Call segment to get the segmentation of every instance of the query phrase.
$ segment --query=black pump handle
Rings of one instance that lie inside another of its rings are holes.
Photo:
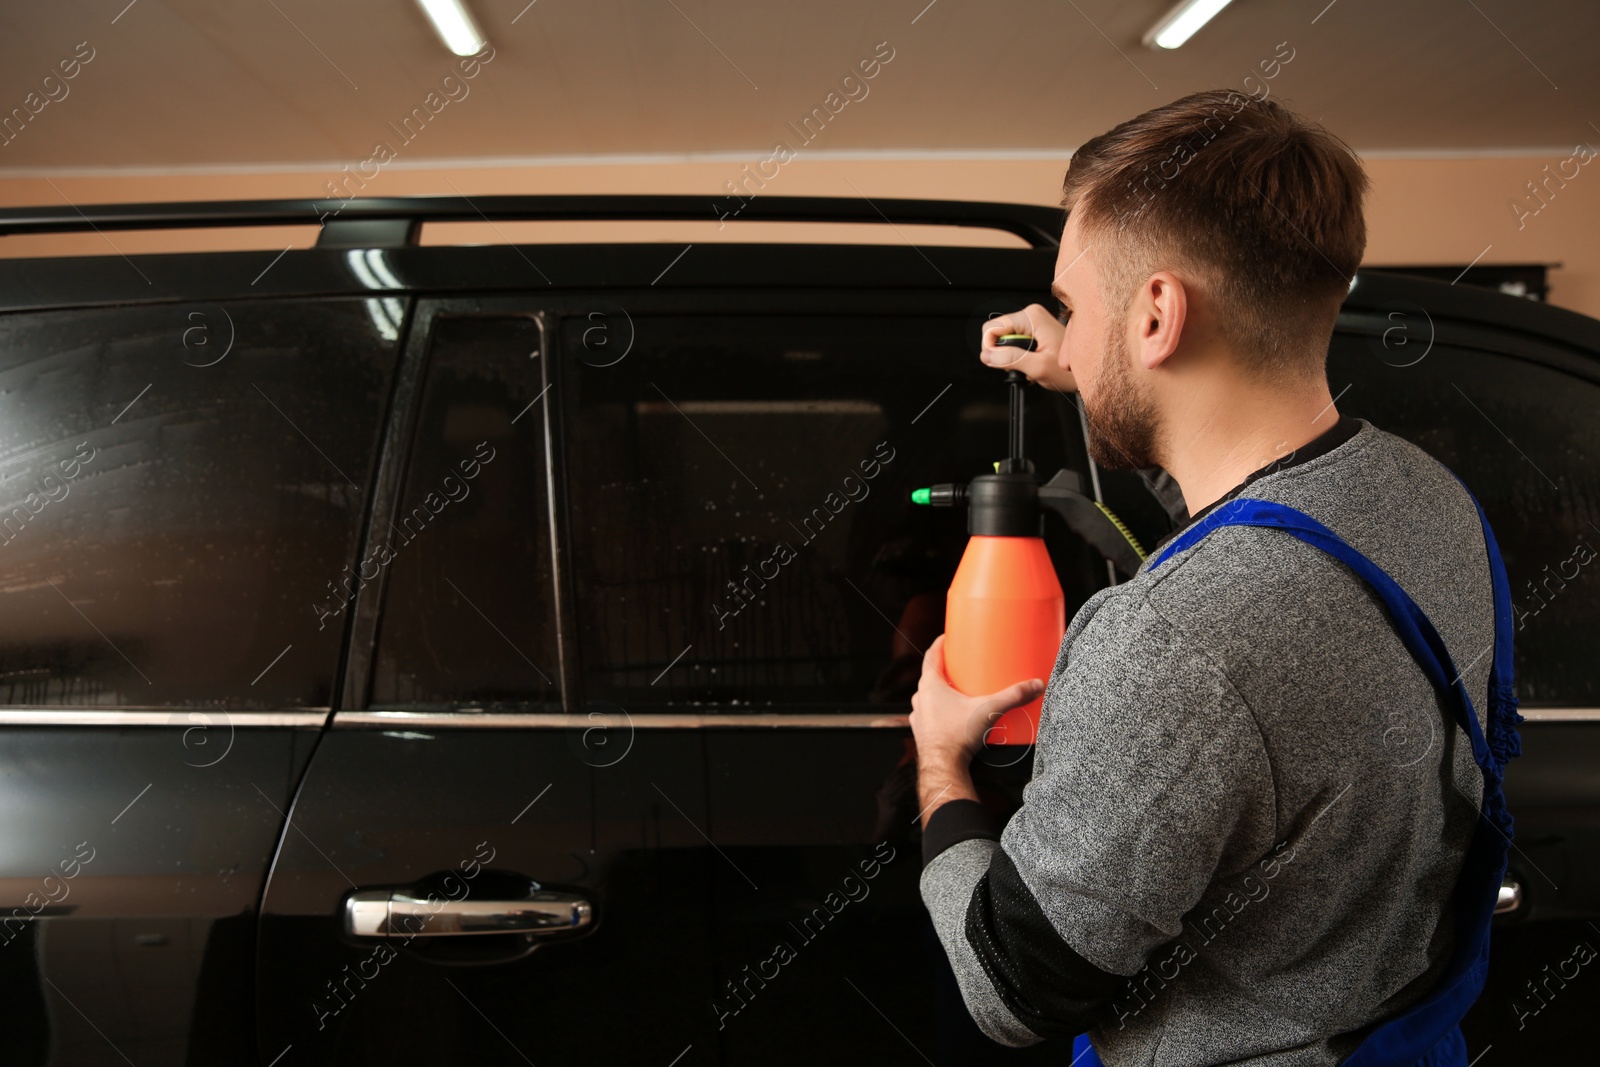
[[[1009,462],[1005,466],[1005,470],[1018,472],[1030,469],[1024,462],[1024,389],[1028,382],[1026,375],[1016,369],[1009,369],[1005,375],[1009,388]],[[994,341],[995,347],[1017,347],[1027,351],[1037,351],[1037,341],[1028,334],[1013,333],[1001,335]]]

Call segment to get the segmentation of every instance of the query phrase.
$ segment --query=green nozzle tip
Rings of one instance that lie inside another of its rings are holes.
[[[931,502],[931,488],[919,488],[912,490],[911,499],[914,504],[923,505],[929,505]]]
[[[999,461],[994,461],[993,466],[995,473],[999,473],[1000,467],[1001,465]]]

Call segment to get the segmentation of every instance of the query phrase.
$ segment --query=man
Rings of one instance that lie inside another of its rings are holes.
[[[929,650],[912,713],[925,832],[922,892],[974,1020],[994,1040],[1020,1046],[1088,1031],[1106,1064],[1338,1064],[1375,1025],[1427,997],[1445,972],[1455,942],[1452,897],[1486,789],[1466,736],[1369,585],[1338,559],[1279,529],[1229,525],[1086,602],[1069,627],[1045,692],[1031,781],[1004,832],[978,801],[967,766],[994,717],[1039,695],[1040,679],[978,697],[960,695],[943,678],[942,638]],[[1325,525],[1393,578],[1441,633],[1474,708],[1485,709],[1496,624],[1489,557],[1473,500],[1448,471],[1414,446],[1336,411],[1324,364],[1336,314],[1363,254],[1365,173],[1343,143],[1272,102],[1208,91],[1143,114],[1088,142],[1074,154],[1063,187],[1067,217],[1052,290],[1063,305],[1059,323],[1038,304],[988,325],[982,358],[995,366],[1018,364],[1018,350],[993,346],[1000,333],[1030,332],[1040,344],[1019,366],[1035,381],[1082,394],[1094,459],[1109,468],[1159,467],[1175,478],[1193,522],[1246,497],[1292,507]]]

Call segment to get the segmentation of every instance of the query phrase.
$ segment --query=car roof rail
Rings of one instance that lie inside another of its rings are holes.
[[[741,221],[784,222],[869,223],[976,227],[1009,232],[1036,249],[1057,249],[1065,218],[1064,209],[1041,205],[947,200],[761,196],[749,199],[695,195],[499,195],[478,197],[438,196],[296,200],[210,201],[85,206],[0,208],[0,236],[17,234],[321,224],[318,248],[399,247],[417,244],[422,224],[441,222],[641,220],[658,221],[721,221],[736,213]],[[719,209],[719,201],[741,203],[735,210]]]

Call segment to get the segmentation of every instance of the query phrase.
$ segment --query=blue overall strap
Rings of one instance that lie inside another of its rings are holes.
[[[1494,597],[1495,643],[1489,678],[1488,738],[1489,760],[1478,760],[1484,783],[1482,809],[1453,897],[1456,943],[1444,977],[1424,1000],[1373,1028],[1345,1062],[1345,1067],[1456,1067],[1469,1063],[1458,1023],[1483,990],[1489,962],[1491,921],[1507,865],[1513,822],[1505,803],[1502,783],[1505,763],[1520,752],[1513,670],[1513,628],[1509,584],[1495,537],[1481,509],[1474,500],[1482,526]],[[1444,1036],[1429,1044],[1443,1030]]]
[[[1333,556],[1362,578],[1382,602],[1399,636],[1469,738],[1484,784],[1483,808],[1453,896],[1456,939],[1452,956],[1443,978],[1424,1000],[1370,1030],[1344,1067],[1448,1067],[1468,1062],[1458,1023],[1481,992],[1487,973],[1490,921],[1505,871],[1512,824],[1501,787],[1505,761],[1519,753],[1512,667],[1512,621],[1509,585],[1492,531],[1478,506],[1493,587],[1495,643],[1489,681],[1490,701],[1487,737],[1480,727],[1463,680],[1431,620],[1387,573],[1317,520],[1289,506],[1253,499],[1237,499],[1215,510],[1176,537],[1149,566],[1153,570],[1225,525],[1276,527]],[[1099,1067],[1100,1061],[1084,1034],[1074,1042],[1074,1064]]]

